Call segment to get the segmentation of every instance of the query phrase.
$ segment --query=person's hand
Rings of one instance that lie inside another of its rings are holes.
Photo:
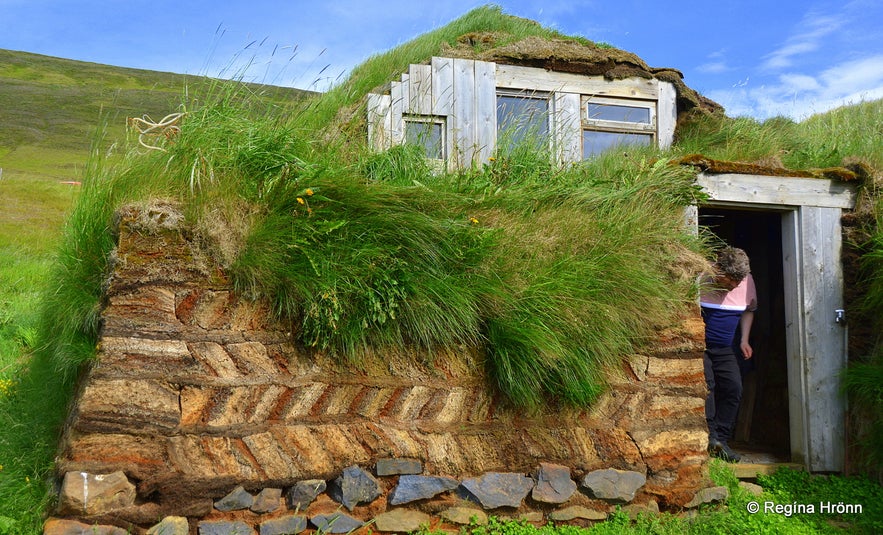
[[[753,354],[753,350],[751,346],[750,346],[748,342],[741,342],[740,346],[744,359],[748,360],[752,358]]]

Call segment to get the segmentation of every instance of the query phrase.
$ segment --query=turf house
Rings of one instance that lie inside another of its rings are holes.
[[[383,55],[374,56],[337,87],[292,106],[263,112],[246,91],[218,92],[159,131],[141,131],[143,146],[120,160],[95,163],[96,177],[82,192],[93,207],[80,209],[67,270],[88,283],[72,289],[88,307],[48,312],[77,319],[85,357],[73,357],[70,341],[51,346],[77,379],[56,462],[60,496],[45,531],[84,524],[141,533],[158,524],[173,533],[297,533],[304,530],[407,532],[428,525],[451,530],[487,515],[586,525],[605,518],[619,507],[635,512],[686,511],[708,501],[708,437],[704,414],[703,325],[697,306],[698,285],[715,248],[724,243],[748,250],[761,299],[753,336],[759,357],[746,383],[735,439],[746,446],[745,472],[785,463],[814,472],[846,472],[855,431],[840,382],[849,349],[868,344],[867,332],[851,328],[861,268],[847,235],[866,224],[874,176],[867,162],[849,160],[788,167],[779,159],[704,156],[706,129],[726,119],[720,106],[689,89],[676,69],[652,68],[631,53],[554,32],[487,6]]]

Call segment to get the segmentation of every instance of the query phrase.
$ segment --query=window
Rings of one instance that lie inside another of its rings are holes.
[[[412,116],[405,118],[405,143],[423,147],[427,158],[437,160],[446,160],[445,123],[444,119],[430,116]]]
[[[537,148],[542,148],[549,143],[549,99],[547,94],[531,92],[507,91],[502,91],[497,93],[497,137],[498,147],[504,150],[511,150],[522,143],[530,142]]]
[[[655,142],[656,126],[655,102],[649,101],[603,98],[584,96],[581,109],[582,119],[582,149],[583,159],[587,159],[615,147],[626,145],[649,146]]]

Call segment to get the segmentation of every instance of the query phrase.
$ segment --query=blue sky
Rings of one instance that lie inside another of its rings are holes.
[[[65,1],[61,0],[0,0],[0,48],[121,66],[212,76],[236,76],[251,80],[323,91],[363,60],[443,25],[484,3],[467,0],[249,0],[150,0]],[[605,42],[641,56],[650,66],[679,68],[689,86],[725,106],[730,116],[746,115],[761,119],[782,114],[798,119],[848,103],[883,98],[883,3],[878,0],[829,1],[770,0],[760,1],[687,1],[505,0],[496,2],[507,13],[532,19],[565,33]]]

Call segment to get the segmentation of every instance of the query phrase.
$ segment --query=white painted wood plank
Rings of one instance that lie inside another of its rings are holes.
[[[454,95],[453,78],[453,58],[445,58],[433,57],[431,61],[432,97],[432,114],[438,116],[446,116],[452,113],[453,107]]]
[[[409,74],[405,73],[401,75],[401,90],[402,105],[402,112],[406,115],[412,113],[411,108],[411,102],[410,91],[411,87]]]
[[[404,141],[404,118],[406,101],[407,97],[405,92],[406,88],[406,84],[399,82],[391,82],[390,95],[391,99],[390,106],[390,141],[391,145],[401,145]]]
[[[555,92],[552,96],[552,121],[553,143],[558,164],[576,163],[582,160],[581,98],[579,94]]]
[[[613,81],[606,80],[601,76],[588,76],[548,71],[545,69],[497,64],[497,86],[505,88],[528,89],[552,92],[557,91],[590,95],[657,100],[658,96],[658,88],[655,80],[651,80],[640,78],[630,78]]]
[[[806,377],[804,356],[806,352],[805,345],[803,312],[802,267],[798,211],[791,210],[782,214],[783,289],[784,296],[786,352],[791,460],[808,466],[808,405],[806,401]]]
[[[455,143],[454,122],[452,118],[454,97],[454,70],[452,58],[445,58],[433,57],[430,64],[431,68],[432,88],[432,115],[445,118],[445,153],[447,157],[447,171],[456,171],[457,162],[453,156]]]
[[[853,186],[832,180],[796,177],[782,177],[736,174],[712,174],[700,173],[697,177],[697,182],[714,201],[721,201],[791,206],[811,206],[835,208],[854,208],[856,193]]]
[[[475,109],[476,113],[475,126],[475,149],[471,165],[478,166],[488,163],[495,150],[497,133],[495,64],[490,62],[475,61]]]
[[[372,94],[368,94],[367,106],[368,140],[369,146],[374,150],[379,152],[391,148],[391,143],[390,133],[391,127],[391,99],[390,95]]]
[[[843,469],[845,404],[840,394],[840,375],[846,364],[845,329],[834,321],[836,309],[843,308],[842,289],[840,209],[830,208],[805,207],[800,209],[800,220],[802,255],[802,280],[805,311],[806,385],[807,389],[805,401],[809,406],[809,468],[814,471],[838,471]]]
[[[473,159],[475,141],[474,137],[475,123],[475,85],[474,60],[454,59],[454,92],[453,113],[449,118],[453,123],[453,148],[451,156],[455,163],[455,168],[462,168],[470,165]]]
[[[659,97],[657,103],[657,114],[658,144],[661,149],[668,149],[673,142],[677,118],[676,91],[672,83],[664,82],[657,82],[659,89]]]
[[[410,104],[409,108],[411,113],[415,114],[428,115],[432,115],[432,90],[431,65],[418,65],[412,64],[409,69],[410,87],[409,94]]]

